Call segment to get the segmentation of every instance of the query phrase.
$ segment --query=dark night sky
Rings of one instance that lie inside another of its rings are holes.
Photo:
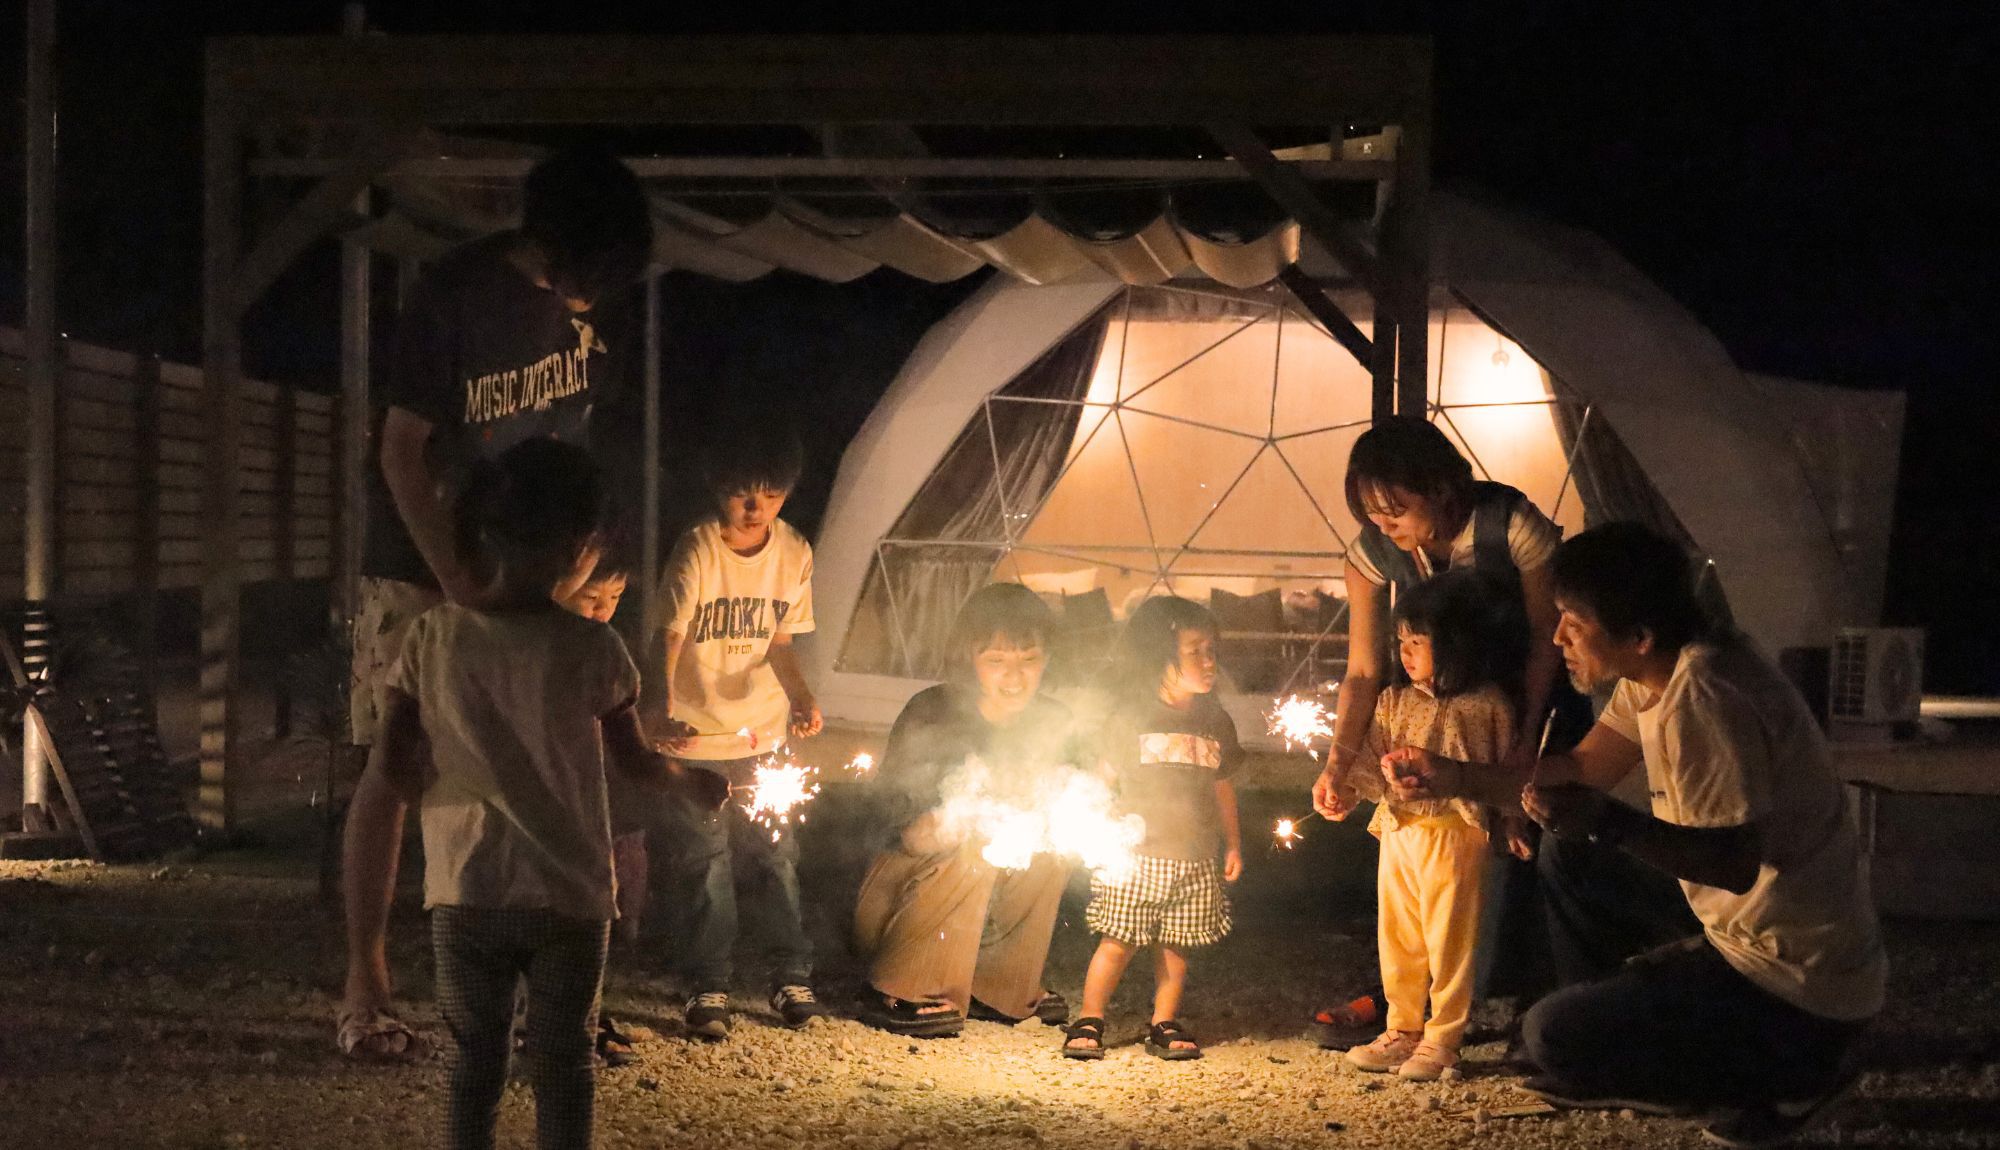
[[[2000,445],[2000,401],[1972,304],[1989,296],[1991,248],[1974,243],[1972,159],[1990,148],[1972,61],[1988,40],[1972,5],[1815,4],[1662,5],[1496,2],[1455,5],[1289,3],[1221,6],[1187,17],[1133,4],[1095,5],[1087,18],[1008,6],[1005,28],[925,6],[851,5],[816,9],[746,0],[692,16],[684,5],[590,6],[513,3],[371,5],[371,20],[392,34],[429,31],[1171,32],[1426,31],[1436,39],[1438,90],[1437,178],[1443,186],[1477,190],[1602,234],[1707,323],[1746,368],[1851,386],[1904,388],[1910,401],[1890,588],[1891,618],[1930,628],[1932,690],[2000,692],[2000,522],[1972,481]],[[193,358],[198,330],[200,36],[214,33],[329,33],[339,25],[339,3],[58,1],[62,24],[61,327],[78,338]],[[871,309],[907,334],[952,298],[891,282],[839,289],[777,277],[743,289],[675,279],[668,298],[677,315],[707,317],[669,337],[690,360],[720,364],[730,358],[721,318],[744,311],[818,317],[804,354],[844,355],[838,334]],[[304,259],[248,321],[252,369],[276,378],[331,384],[335,308],[328,252]],[[0,87],[10,98],[0,144],[0,322],[20,322],[20,0],[0,0]],[[828,397],[835,426],[859,420],[870,395]],[[767,362],[750,370],[769,387],[791,367]]]

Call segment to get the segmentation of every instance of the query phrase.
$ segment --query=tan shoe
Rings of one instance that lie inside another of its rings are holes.
[[[1440,1078],[1444,1070],[1458,1065],[1459,1057],[1456,1051],[1433,1042],[1425,1041],[1418,1044],[1414,1052],[1397,1067],[1396,1073],[1402,1078],[1415,1081],[1434,1081]]]
[[[1397,1069],[1422,1046],[1420,1033],[1386,1030],[1371,1043],[1349,1049],[1344,1056],[1351,1064],[1366,1072],[1381,1073]]]

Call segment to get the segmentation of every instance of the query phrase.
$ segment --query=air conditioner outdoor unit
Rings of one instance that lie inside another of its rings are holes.
[[[1865,724],[1888,724],[1917,721],[1921,704],[1924,631],[1916,628],[1843,628],[1836,633],[1831,660],[1829,694],[1829,718],[1836,723]]]

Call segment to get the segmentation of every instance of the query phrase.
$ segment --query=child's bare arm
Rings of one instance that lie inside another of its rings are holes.
[[[766,658],[790,701],[792,735],[803,738],[815,735],[823,728],[823,718],[803,674],[790,634],[781,632],[773,636]]]
[[[635,781],[665,788],[682,790],[698,802],[717,807],[728,797],[728,784],[722,777],[706,769],[690,767],[668,757],[648,744],[634,702],[628,701],[610,713],[600,717],[606,755],[613,768]]]
[[[403,830],[408,807],[421,798],[424,764],[429,760],[416,700],[391,688],[385,718],[348,810],[343,840],[342,880],[348,949],[347,1008],[387,1007],[392,988],[386,956],[387,924],[399,867]]]
[[[1226,779],[1218,779],[1214,784],[1218,812],[1225,838],[1224,880],[1233,883],[1241,874],[1243,867],[1239,815],[1233,783]]]
[[[672,695],[676,668],[685,645],[685,633],[670,628],[666,631],[664,643],[665,653],[663,667],[667,689],[664,704],[667,712],[662,729],[658,733],[659,740],[670,753],[684,748],[686,738],[692,737],[696,732],[686,724],[675,719],[672,714]]]

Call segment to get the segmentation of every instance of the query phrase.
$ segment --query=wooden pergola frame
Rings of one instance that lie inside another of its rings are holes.
[[[1372,339],[1305,275],[1282,281],[1372,373],[1376,415],[1421,410],[1425,400],[1428,261],[1426,216],[1432,112],[1430,43],[1413,37],[345,37],[213,39],[207,49],[204,150],[204,364],[208,416],[218,445],[207,465],[207,560],[202,593],[200,819],[213,827],[233,822],[240,583],[234,468],[242,424],[236,397],[243,313],[311,243],[355,224],[373,182],[401,164],[437,171],[509,173],[521,166],[508,156],[437,155],[443,134],[523,125],[597,127],[802,125],[819,131],[830,147],[839,135],[893,139],[910,126],[1195,127],[1217,142],[1217,159],[942,160],[892,148],[884,156],[633,157],[647,176],[823,175],[883,180],[984,172],[995,178],[1125,174],[1167,179],[1248,173],[1369,295]],[[340,497],[344,544],[336,549],[345,588],[353,586],[366,426],[368,252],[350,239],[342,263],[342,399],[350,447]],[[1259,134],[1260,126],[1326,125],[1332,139],[1344,124],[1394,125],[1400,133],[1393,161],[1281,162]],[[1312,190],[1312,178],[1375,179],[1385,194],[1377,235],[1356,235]],[[335,126],[351,144],[334,159],[250,164],[250,142],[268,133]],[[312,177],[317,183],[260,235],[244,235],[244,183],[251,175]],[[657,509],[658,281],[648,281],[646,510]],[[647,515],[644,562],[657,565],[656,515]]]

